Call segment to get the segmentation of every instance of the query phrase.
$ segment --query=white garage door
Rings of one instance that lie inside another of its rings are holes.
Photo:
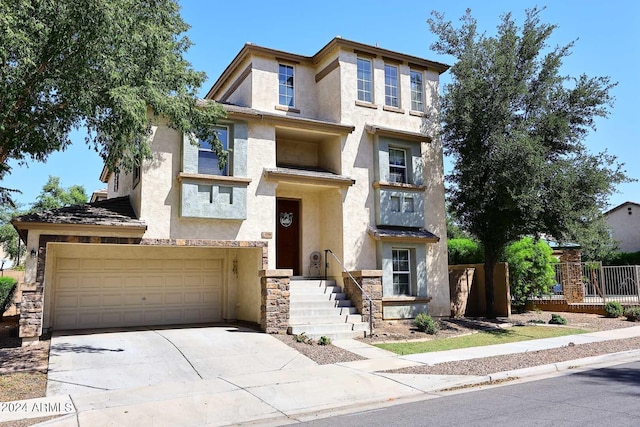
[[[222,317],[221,309],[222,295],[222,258],[207,258],[206,252],[195,250],[185,256],[188,249],[183,249],[178,258],[145,258],[145,254],[153,253],[155,248],[138,248],[133,252],[139,252],[140,257],[132,257],[131,248],[119,257],[114,250],[107,251],[103,256],[87,258],[67,257],[61,254],[55,258],[55,266],[52,327],[57,330],[70,329],[177,324],[220,321]],[[164,250],[164,256],[172,252]]]

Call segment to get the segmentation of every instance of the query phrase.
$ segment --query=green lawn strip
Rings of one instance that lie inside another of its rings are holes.
[[[479,332],[474,334],[450,338],[444,338],[418,342],[407,342],[376,344],[377,347],[402,355],[412,354],[482,346],[515,342],[585,333],[590,332],[581,329],[535,326],[515,326],[513,327]]]

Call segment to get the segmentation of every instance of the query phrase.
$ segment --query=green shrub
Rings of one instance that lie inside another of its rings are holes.
[[[537,324],[546,324],[546,322],[544,320],[540,319],[532,319],[528,320],[528,323]]]
[[[479,243],[473,240],[464,238],[459,238],[457,239],[452,239],[447,241],[448,257],[448,261],[449,265],[482,263],[484,260],[484,256],[483,251]]]
[[[414,320],[414,325],[421,331],[431,335],[436,335],[439,331],[439,327],[438,322],[431,317],[431,316],[426,313],[419,313]]]
[[[624,311],[624,310],[622,306],[619,302],[614,301],[610,301],[605,304],[604,308],[606,312],[606,317],[612,318],[616,318],[622,316]]]
[[[330,345],[331,343],[331,339],[325,336],[321,336],[319,340],[318,341],[318,345]]]
[[[548,323],[551,324],[561,325],[565,325],[567,324],[567,320],[563,317],[557,314],[553,314],[552,313],[551,318]]]
[[[536,241],[529,236],[508,246],[505,253],[505,257],[509,268],[510,291],[513,305],[516,311],[522,312],[530,295],[548,294],[555,281],[554,264],[558,262],[552,255],[552,250],[547,243],[541,240]]]
[[[17,281],[10,277],[6,277],[2,276],[4,277],[0,277],[0,320],[1,320],[5,311],[9,308],[12,303],[13,297],[16,290],[17,285]]]
[[[303,333],[293,335],[294,340],[299,343],[307,343],[310,339],[310,338],[306,336],[305,332],[301,332]]]
[[[630,307],[625,310],[624,315],[627,319],[629,321],[636,322],[640,322],[640,307],[636,306],[637,307]]]

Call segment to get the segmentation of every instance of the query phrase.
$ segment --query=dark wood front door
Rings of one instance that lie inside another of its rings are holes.
[[[301,220],[300,213],[300,200],[277,199],[276,234],[276,265],[278,269],[293,269],[293,275],[300,275],[300,224]]]

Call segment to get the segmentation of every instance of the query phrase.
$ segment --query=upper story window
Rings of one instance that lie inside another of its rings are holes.
[[[370,59],[361,58],[357,58],[357,82],[358,100],[371,103],[373,102],[372,81],[372,63]]]
[[[133,187],[134,187],[139,183],[141,175],[141,167],[138,163],[133,169],[132,173],[133,181]]]
[[[114,172],[113,186],[113,191],[116,192],[118,191],[119,187],[119,175],[120,177],[119,171],[115,171],[117,172]]]
[[[384,71],[385,69],[385,105],[393,107],[399,107],[398,76],[398,66],[389,65],[385,64]]]
[[[422,112],[424,112],[424,97],[423,76],[422,72],[418,71],[411,70],[410,73],[411,99],[411,110]]]
[[[219,159],[212,147],[212,141],[210,139],[203,141],[199,141],[200,145],[198,155],[198,174],[219,175],[228,175],[228,164],[221,170],[219,167]],[[229,131],[228,127],[219,126],[214,128],[217,137],[221,143],[223,150],[228,150]]]
[[[389,181],[393,183],[408,183],[407,172],[406,151],[403,149],[393,148],[389,148]]]
[[[403,295],[411,295],[411,282],[410,249],[392,249],[393,288],[393,294],[398,296]]]
[[[294,67],[289,65],[279,64],[279,104],[283,106],[294,107]]]

